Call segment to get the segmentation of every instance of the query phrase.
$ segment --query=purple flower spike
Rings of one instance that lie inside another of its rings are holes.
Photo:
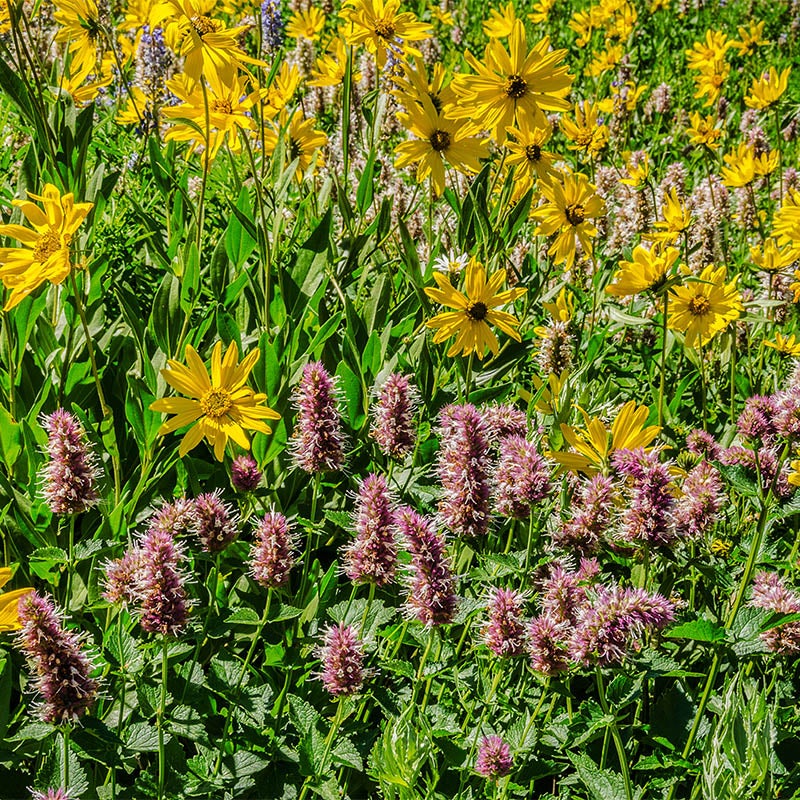
[[[177,637],[183,632],[186,626],[188,613],[188,602],[184,584],[184,577],[179,567],[183,554],[170,533],[156,528],[151,528],[144,536],[141,543],[141,567],[138,577],[137,593],[140,604],[140,622],[142,629],[148,632]]]
[[[257,582],[266,588],[278,588],[287,584],[295,561],[293,550],[295,546],[295,539],[283,514],[273,511],[266,514],[256,528],[256,542],[251,549],[250,560],[250,573]]]
[[[98,497],[95,486],[97,474],[93,456],[88,449],[84,429],[76,417],[60,407],[53,413],[42,418],[42,425],[48,435],[47,451],[49,459],[44,471],[44,496],[51,511],[58,515],[71,515],[80,513],[97,503]]]
[[[584,484],[578,494],[576,506],[571,518],[565,522],[561,528],[553,533],[553,543],[559,548],[583,554],[595,553],[599,548],[602,537],[610,526],[617,499],[617,494],[612,481],[609,477],[598,474]]]
[[[676,530],[692,539],[697,539],[706,533],[715,523],[724,498],[721,480],[717,469],[708,462],[702,461],[689,472],[682,486],[683,495],[677,503],[675,513]]]
[[[197,535],[205,552],[216,553],[221,551],[238,537],[238,516],[229,505],[222,501],[219,491],[199,495],[194,502],[197,525]]]
[[[486,535],[489,523],[489,469],[487,429],[482,416],[472,404],[446,406],[440,413],[438,473],[444,492],[438,508],[445,525],[455,534],[466,537]]]
[[[495,506],[498,513],[505,516],[521,519],[528,518],[534,505],[544,499],[550,491],[550,477],[547,465],[534,444],[521,436],[514,435],[503,438],[500,445],[500,457],[494,479]]]
[[[57,724],[76,721],[93,706],[97,696],[98,684],[91,676],[91,664],[81,648],[81,637],[63,627],[60,615],[51,599],[33,591],[20,598],[18,606],[19,619],[22,626],[16,642],[27,657],[36,677],[33,685],[43,699],[40,709],[41,718],[46,722]]]
[[[414,419],[419,401],[417,391],[406,376],[395,372],[387,378],[380,390],[377,402],[373,408],[373,418],[370,434],[384,455],[397,459],[402,459],[415,448],[417,433]]]
[[[360,691],[364,680],[363,661],[364,657],[362,645],[353,627],[339,623],[328,628],[325,634],[324,643],[319,649],[318,654],[322,662],[322,671],[319,676],[328,691],[336,697],[356,694]]]
[[[531,660],[531,665],[534,670],[546,676],[552,676],[568,670],[570,665],[568,648],[570,636],[570,625],[566,622],[557,620],[545,613],[531,621],[528,627],[528,650]]]
[[[494,781],[509,774],[513,767],[513,759],[509,745],[499,736],[494,735],[483,737],[479,745],[475,768],[476,772],[489,780]]]
[[[340,415],[337,409],[337,393],[335,379],[331,377],[321,362],[314,362],[306,365],[299,385],[295,391],[294,403],[298,412],[291,444],[295,464],[306,472],[316,473],[341,470],[345,462],[344,446],[345,440]]]
[[[371,473],[360,485],[356,502],[356,537],[345,549],[343,556],[344,571],[348,578],[357,583],[373,583],[380,588],[394,581],[397,557],[392,502],[386,478]]]
[[[515,436],[525,438],[527,434],[527,418],[525,413],[511,405],[505,404],[497,404],[481,408],[487,429],[487,437],[492,444],[498,446],[506,437]]]
[[[524,598],[522,594],[514,590],[494,588],[490,594],[488,610],[488,620],[482,631],[484,642],[494,654],[500,657],[512,657],[521,655],[525,649]]]
[[[71,796],[68,790],[61,788],[52,788],[48,789],[44,792],[37,791],[29,788],[31,795],[30,800],[71,800]]]
[[[236,457],[233,461],[231,467],[231,482],[234,488],[240,492],[250,492],[255,490],[260,484],[262,477],[262,473],[259,469],[255,459],[251,456],[246,454]]]

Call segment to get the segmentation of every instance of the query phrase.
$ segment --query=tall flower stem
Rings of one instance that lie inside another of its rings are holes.
[[[627,757],[621,735],[617,723],[615,716],[610,724],[611,734],[615,744],[625,787],[625,791],[627,800],[633,800],[633,793]],[[595,669],[596,684],[601,707],[605,715],[610,715],[610,711],[606,696],[601,669],[598,665]]]
[[[306,546],[303,558],[303,569],[298,600],[302,603],[307,588],[311,555],[319,538],[319,533],[310,529],[306,535]],[[321,473],[317,472],[314,476],[314,480],[312,489],[311,506],[309,520],[313,527],[316,521],[316,516],[321,480]]]
[[[661,328],[661,347],[660,370],[659,396],[658,411],[658,423],[659,427],[663,427],[664,417],[665,373],[666,367],[667,332],[668,306],[669,296],[668,292],[664,292],[663,297],[663,316]]]
[[[82,299],[79,293],[74,271],[70,271],[70,280],[76,307],[83,329],[93,377],[104,420],[107,425],[113,446],[109,448],[111,456],[114,483],[115,501],[115,507],[119,504],[121,491],[120,465],[112,412],[106,401],[99,375],[93,343]]]
[[[341,698],[337,702],[337,708],[328,734],[325,741],[323,757],[320,763],[323,771],[326,768],[328,759],[332,748],[333,741],[344,718],[343,708],[344,704]],[[298,800],[304,800],[309,790],[313,776],[308,776],[304,782]]]
[[[69,788],[69,775],[70,729],[68,725],[64,725],[62,728],[62,744],[63,748],[62,755],[63,760],[62,767],[62,786],[66,792]]]
[[[158,800],[163,800],[164,796],[166,773],[166,762],[164,742],[164,720],[166,708],[167,694],[168,664],[168,640],[165,635],[162,639],[162,670],[159,706],[157,714],[158,746],[159,750],[158,765]]]
[[[67,578],[66,589],[66,593],[64,607],[69,611],[71,595],[72,578],[74,567],[73,557],[75,524],[76,515],[72,514],[69,519],[68,536]]]
[[[470,393],[472,376],[473,366],[474,352],[471,352],[468,358],[465,379],[465,394],[464,401],[468,404]]]

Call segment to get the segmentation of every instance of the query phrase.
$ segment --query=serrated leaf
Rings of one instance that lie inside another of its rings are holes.
[[[700,618],[674,626],[666,631],[665,630],[664,637],[686,639],[697,641],[714,643],[725,639],[727,633],[725,628],[714,623],[707,619]]]
[[[625,784],[621,775],[607,770],[601,770],[592,759],[585,755],[578,753],[568,753],[569,758],[575,766],[581,780],[588,790],[593,800],[626,800]]]
[[[336,739],[336,744],[333,749],[331,755],[332,761],[340,765],[352,768],[360,772],[363,771],[363,762],[361,757],[352,741],[347,737],[343,735],[339,735]]]

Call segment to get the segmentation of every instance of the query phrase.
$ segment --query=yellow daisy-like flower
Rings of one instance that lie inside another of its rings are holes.
[[[676,189],[672,188],[669,193],[665,195],[662,210],[663,220],[655,221],[654,226],[657,231],[642,237],[657,242],[672,243],[688,230],[692,221],[691,211],[681,202]]]
[[[485,35],[491,39],[505,38],[510,35],[517,20],[516,12],[513,2],[509,2],[499,10],[492,8],[489,9],[489,18],[483,22],[483,30]]]
[[[554,165],[558,158],[556,154],[543,148],[552,135],[552,128],[531,128],[526,120],[520,123],[519,127],[511,127],[506,130],[513,138],[506,141],[508,153],[506,161],[507,165],[514,168],[514,186],[512,196],[513,201],[518,200],[533,186],[535,179],[546,183],[559,175]]]
[[[347,57],[347,47],[345,41],[340,37],[335,37],[328,46],[327,52],[315,61],[315,65],[311,73],[312,79],[308,81],[308,85],[317,87],[338,86],[342,85],[346,75]],[[352,75],[353,82],[359,82],[361,74],[353,70]]]
[[[560,118],[559,126],[567,139],[572,143],[568,145],[571,150],[581,151],[587,158],[592,159],[596,158],[609,142],[609,130],[606,124],[599,124],[599,110],[597,104],[583,101],[575,106],[575,121],[565,117]]]
[[[783,204],[776,214],[773,223],[773,236],[777,237],[779,245],[791,247],[796,258],[800,257],[800,191],[790,190],[784,200]]]
[[[566,98],[573,79],[564,63],[565,50],[550,50],[549,38],[545,38],[528,50],[524,26],[521,20],[516,20],[510,35],[508,52],[498,40],[493,40],[486,46],[483,65],[469,51],[465,56],[467,63],[477,74],[459,74],[453,79],[452,88],[463,99],[451,113],[455,117],[480,119],[482,125],[493,131],[495,140],[500,143],[504,142],[507,128],[525,122],[534,127],[547,128],[545,110],[566,111],[571,107]]]
[[[71,68],[76,73],[85,67],[92,68],[98,57],[98,50],[102,42],[103,36],[99,10],[95,0],[54,0],[55,11],[54,18],[60,27],[55,36],[55,41],[59,43],[69,43],[69,51],[75,60]]]
[[[731,322],[739,317],[743,309],[740,295],[736,287],[737,279],[725,284],[727,272],[725,266],[717,267],[709,264],[700,274],[698,280],[693,281],[684,286],[674,288],[670,293],[670,314],[668,318],[668,328],[685,333],[685,343],[687,347],[695,347],[698,343],[704,345]]]
[[[632,399],[621,408],[609,430],[599,417],[591,418],[584,409],[578,408],[584,420],[584,429],[577,429],[562,423],[560,427],[566,441],[576,452],[547,452],[548,456],[570,471],[579,472],[591,476],[608,469],[611,455],[615,450],[626,449],[646,448],[656,439],[661,429],[657,426],[644,426],[650,411],[647,406],[638,406]]]
[[[19,620],[18,613],[18,605],[20,599],[34,590],[32,587],[25,587],[0,594],[0,633],[20,630],[22,626]],[[0,569],[0,588],[4,587],[12,577],[12,572],[10,568],[4,567]]]
[[[561,393],[567,381],[569,374],[568,370],[563,370],[559,376],[554,373],[550,373],[546,382],[534,374],[532,380],[538,398],[535,403],[535,407],[540,413],[555,416],[559,413],[561,406]],[[530,401],[530,394],[526,400]],[[520,394],[526,399],[524,395]]]
[[[190,83],[199,81],[202,75],[208,79],[215,77],[230,83],[239,67],[245,63],[261,66],[267,66],[265,62],[249,56],[242,51],[238,43],[239,38],[247,29],[247,25],[228,29],[222,21],[209,16],[215,5],[215,0],[164,0],[154,6],[150,18],[151,28],[162,25],[166,20],[165,39],[169,47],[184,58],[183,70]]]
[[[723,134],[723,130],[713,115],[703,117],[697,112],[693,112],[690,118],[690,126],[687,130],[691,144],[704,145],[715,151],[719,146],[719,140]]]
[[[321,10],[314,6],[310,6],[307,10],[299,11],[294,12],[289,19],[285,31],[287,36],[297,39],[304,38],[310,41],[315,41],[319,39],[319,35],[325,24],[326,16]]]
[[[73,193],[62,195],[54,184],[45,184],[41,196],[28,193],[31,200],[41,203],[41,208],[29,200],[13,200],[13,205],[19,207],[33,229],[16,224],[0,225],[0,235],[18,240],[23,246],[16,248],[0,248],[0,279],[11,292],[4,308],[9,311],[45,281],[58,285],[69,275],[72,265],[70,259],[70,248],[75,233],[93,207],[93,203],[75,203]]]
[[[761,247],[755,246],[750,248],[750,257],[753,263],[759,268],[768,272],[777,272],[791,265],[797,259],[797,254],[788,248],[780,248],[775,239],[766,239]]]
[[[624,55],[624,47],[620,44],[610,46],[596,55],[590,63],[587,69],[589,76],[596,78],[615,68]]]
[[[543,302],[543,306],[554,322],[570,322],[574,315],[574,295],[563,285],[554,303],[552,302]]]
[[[732,48],[736,49],[741,56],[749,55],[755,52],[756,47],[765,45],[770,42],[762,36],[765,25],[765,21],[761,21],[750,21],[750,28],[740,27],[738,29],[739,40],[731,43]]]
[[[289,119],[287,126],[284,114],[281,130],[270,129],[265,132],[264,153],[269,156],[274,152],[280,135],[286,136],[286,151],[287,165],[298,158],[295,176],[299,183],[316,157],[317,165],[324,163],[324,157],[320,150],[327,143],[328,138],[324,131],[315,128],[316,118],[305,118],[301,109],[296,109]]]
[[[615,113],[615,109],[624,107],[628,111],[634,111],[639,101],[644,93],[648,88],[648,84],[637,85],[632,81],[627,81],[621,86],[612,85],[611,90],[611,96],[602,100],[598,104],[599,110],[608,115]]]
[[[646,153],[643,153],[641,158],[635,161],[629,154],[626,165],[628,174],[626,178],[623,178],[619,181],[634,188],[638,188],[647,180],[650,170],[650,166],[649,159]]]
[[[534,23],[542,23],[547,22],[551,11],[555,4],[556,0],[538,0],[531,5],[531,11],[528,15],[528,19]]]
[[[440,196],[445,190],[445,160],[457,170],[466,173],[479,171],[481,158],[488,158],[488,148],[479,137],[473,136],[477,131],[473,125],[462,120],[452,120],[438,113],[428,95],[420,98],[421,105],[415,102],[409,104],[406,112],[398,114],[398,119],[417,138],[400,144],[394,150],[399,156],[395,165],[400,169],[412,164],[417,164],[417,181],[421,183],[430,175],[435,195]]]
[[[581,173],[565,173],[563,177],[563,182],[555,181],[549,184],[543,183],[541,190],[547,202],[533,209],[530,214],[540,222],[536,234],[556,237],[548,251],[557,264],[565,263],[567,269],[571,268],[574,262],[576,251],[576,239],[580,242],[586,255],[592,254],[593,244],[592,240],[597,234],[597,228],[589,221],[604,214],[605,205],[586,176]]]
[[[526,289],[518,287],[500,292],[507,273],[502,268],[487,278],[487,270],[474,257],[466,267],[465,294],[452,286],[448,276],[436,272],[433,277],[439,288],[427,287],[424,292],[433,300],[456,310],[439,314],[427,322],[427,326],[436,330],[433,340],[437,344],[456,334],[455,341],[448,351],[447,356],[476,354],[482,360],[487,346],[494,355],[499,351],[499,343],[489,325],[494,325],[517,341],[521,338],[515,329],[520,323],[512,314],[496,309],[515,300],[525,294]]]
[[[210,376],[203,361],[191,345],[186,346],[186,365],[174,360],[168,360],[168,368],[161,370],[161,374],[169,385],[188,397],[166,397],[157,400],[150,405],[151,410],[175,415],[161,426],[159,434],[164,435],[187,425],[192,426],[183,437],[178,453],[182,458],[205,438],[213,449],[217,460],[221,462],[229,439],[244,449],[249,449],[250,445],[246,430],[268,434],[272,432],[263,420],[279,420],[280,415],[264,404],[267,395],[253,392],[246,384],[250,373],[261,355],[257,347],[239,363],[237,346],[231,343],[223,359],[221,340],[212,351]]]
[[[727,62],[719,61],[714,63],[711,67],[702,71],[694,76],[697,91],[693,97],[700,99],[705,99],[704,105],[707,107],[713,105],[718,101],[721,94],[723,85],[730,72],[730,66]]]
[[[364,45],[369,52],[374,54],[379,69],[383,69],[386,63],[388,51],[407,57],[411,55],[421,57],[422,53],[410,43],[428,39],[433,33],[428,23],[420,22],[412,12],[399,12],[400,0],[347,0],[340,14],[346,22],[343,33],[346,41],[354,45]]]
[[[768,108],[777,103],[788,87],[788,80],[791,69],[787,68],[779,74],[774,67],[770,67],[769,71],[760,78],[753,79],[749,93],[744,98],[745,105],[751,108],[762,110]]]
[[[688,68],[699,71],[708,70],[712,68],[714,64],[723,60],[727,51],[733,44],[724,32],[708,30],[704,41],[696,41],[690,50],[685,51]]]
[[[765,341],[764,345],[773,349],[783,354],[793,356],[800,356],[800,341],[797,341],[795,334],[791,334],[785,338],[780,332],[776,331],[775,336],[775,341]]]
[[[456,98],[451,86],[446,83],[446,74],[443,65],[439,62],[433,65],[431,77],[429,79],[424,62],[421,58],[414,58],[412,62],[403,63],[403,75],[394,80],[395,88],[392,92],[404,108],[408,109],[412,104],[423,105],[423,98],[427,97],[432,103],[437,113],[449,115]]]
[[[655,291],[663,285],[679,256],[679,250],[673,247],[647,249],[640,245],[634,248],[632,261],[620,261],[618,271],[614,277],[614,283],[606,287],[606,292],[614,296],[625,297],[649,291]]]

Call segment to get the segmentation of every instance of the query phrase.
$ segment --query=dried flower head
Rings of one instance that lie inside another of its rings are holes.
[[[54,412],[42,418],[42,425],[48,435],[48,462],[44,471],[44,495],[49,507],[54,514],[69,515],[81,513],[96,503],[98,499],[95,484],[97,473],[93,457],[88,448],[84,430],[77,417],[60,407]]]

